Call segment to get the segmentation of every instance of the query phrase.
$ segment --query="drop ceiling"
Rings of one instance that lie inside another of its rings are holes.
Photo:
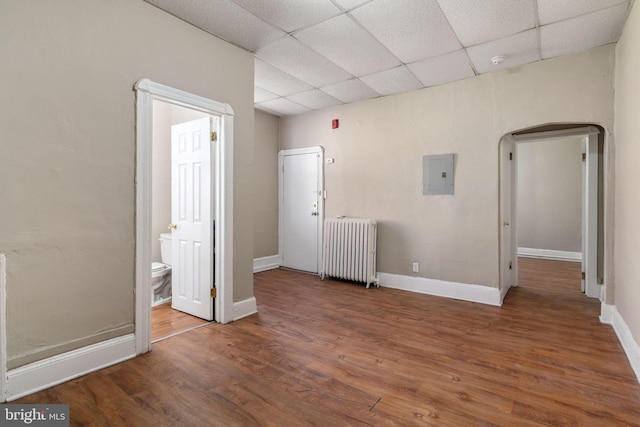
[[[584,51],[618,41],[633,0],[187,0],[145,0],[169,13],[221,39],[255,53],[255,107],[280,116],[294,115],[331,106],[410,91],[463,79],[486,73],[518,67],[528,63]],[[496,65],[491,60],[497,55],[505,59]]]

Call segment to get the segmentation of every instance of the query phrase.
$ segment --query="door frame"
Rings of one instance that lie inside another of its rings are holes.
[[[499,209],[500,235],[500,290],[503,298],[511,286],[518,287],[517,266],[517,170],[518,143],[522,143],[576,137],[586,138],[588,147],[587,162],[592,165],[587,171],[582,183],[581,189],[584,207],[585,201],[590,204],[586,217],[587,224],[582,224],[583,260],[582,265],[584,270],[585,256],[587,264],[585,289],[590,290],[585,294],[594,298],[601,298],[603,287],[597,283],[598,215],[598,137],[602,131],[595,126],[585,125],[585,126],[567,129],[537,132],[515,135],[516,132],[509,133],[502,138],[499,151],[500,155],[500,205]],[[513,267],[509,276],[506,272],[504,263],[511,259]],[[506,153],[512,153],[510,161],[504,161]],[[508,228],[502,225],[509,222]]]
[[[322,275],[323,269],[322,255],[323,249],[323,242],[322,242],[324,218],[324,201],[326,194],[324,187],[324,148],[321,146],[310,147],[295,149],[280,150],[278,154],[278,196],[279,212],[278,216],[279,226],[279,264],[283,266],[283,249],[282,245],[283,239],[284,222],[283,217],[284,208],[283,199],[284,179],[283,175],[284,157],[289,156],[309,154],[317,154],[319,159],[318,172],[319,193],[318,212],[318,219],[319,223],[318,232],[318,248],[317,252],[318,274]]]
[[[136,207],[135,228],[136,238],[135,261],[135,333],[136,355],[151,351],[151,212],[153,116],[153,101],[157,100],[204,112],[211,115],[220,117],[220,127],[219,143],[215,145],[216,154],[215,165],[215,198],[213,215],[215,219],[215,280],[217,295],[214,301],[215,321],[219,323],[227,323],[233,320],[233,126],[234,113],[231,106],[177,89],[143,78],[136,82],[134,88],[136,94]]]

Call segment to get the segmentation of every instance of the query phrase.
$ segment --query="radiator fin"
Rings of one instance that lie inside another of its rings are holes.
[[[325,219],[324,223],[323,244],[323,265],[322,278],[326,276],[336,278],[366,283],[367,287],[376,282],[376,255],[377,223],[374,219],[360,218],[339,217]]]

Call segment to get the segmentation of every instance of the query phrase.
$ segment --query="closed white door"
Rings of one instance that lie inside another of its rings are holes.
[[[321,198],[322,192],[321,171],[323,158],[321,152],[309,152],[311,153],[290,154],[281,156],[281,221],[281,250],[283,266],[294,269],[315,273],[319,273],[319,244],[321,240],[321,229],[322,219]]]
[[[172,196],[172,279],[172,308],[176,309],[207,320],[213,320],[213,301],[210,290],[213,286],[213,260],[212,175],[212,143],[211,139],[212,118],[207,117],[200,119],[172,126],[171,186]]]

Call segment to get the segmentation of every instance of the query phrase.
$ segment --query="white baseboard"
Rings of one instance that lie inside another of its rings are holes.
[[[501,291],[497,288],[477,285],[443,281],[439,280],[424,278],[385,273],[378,273],[381,286],[420,293],[480,303],[497,306],[501,306],[502,302]]]
[[[609,305],[602,302],[600,319],[601,323],[613,325],[612,326],[624,350],[632,368],[639,382],[640,382],[640,347],[634,339],[628,326],[614,305]]]
[[[242,301],[234,302],[233,307],[233,321],[235,321],[251,315],[257,313],[257,303],[255,297],[251,297]]]
[[[581,262],[582,258],[582,254],[578,252],[561,251],[545,249],[532,248],[518,247],[518,256],[532,258],[536,258],[554,260]]]
[[[281,259],[280,255],[275,255],[259,258],[254,259],[253,264],[253,272],[255,273],[269,270],[279,268],[281,264]]]
[[[58,355],[7,371],[7,391],[6,400],[11,401],[32,393],[42,390],[89,373],[135,357],[135,338],[132,333],[124,336],[112,339]]]

